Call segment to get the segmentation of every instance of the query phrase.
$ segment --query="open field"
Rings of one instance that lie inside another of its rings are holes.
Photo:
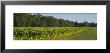
[[[97,28],[95,27],[14,27],[14,38],[12,39],[17,40],[97,40]]]

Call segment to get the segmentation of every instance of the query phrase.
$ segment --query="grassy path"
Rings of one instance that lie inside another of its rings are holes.
[[[68,37],[64,38],[66,40],[96,40],[97,38],[97,31],[96,33],[97,29],[95,28],[90,28],[87,30],[83,31],[76,34],[74,34]]]

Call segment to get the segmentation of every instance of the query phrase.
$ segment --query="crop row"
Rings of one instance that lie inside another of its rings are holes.
[[[14,40],[58,40],[71,36],[73,36],[78,33],[84,31],[88,29],[89,28],[79,27],[14,27]]]

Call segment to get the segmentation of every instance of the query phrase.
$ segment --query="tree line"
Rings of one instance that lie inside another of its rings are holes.
[[[38,13],[34,14],[30,13],[14,13],[14,27],[96,27],[97,25],[98,24],[93,22],[89,23],[87,21],[78,23],[77,21],[71,21],[62,19],[58,19],[52,16],[44,16]],[[62,14],[62,16],[63,16],[63,15]]]

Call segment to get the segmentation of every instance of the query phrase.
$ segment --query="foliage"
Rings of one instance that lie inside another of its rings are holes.
[[[89,23],[85,21],[85,22],[78,23],[76,20],[76,22],[62,19],[58,19],[52,16],[44,16],[38,13],[14,13],[14,27],[96,27],[97,24],[92,22],[93,23]],[[62,16],[63,16],[63,15],[62,14]]]
[[[92,29],[92,27],[14,27],[14,40],[58,40],[71,39],[76,39],[73,37],[75,37],[79,34],[83,32],[84,32],[85,35],[86,33],[86,32]],[[88,39],[91,38],[90,36]],[[83,36],[82,33],[81,36]],[[70,38],[71,37],[73,38]]]

